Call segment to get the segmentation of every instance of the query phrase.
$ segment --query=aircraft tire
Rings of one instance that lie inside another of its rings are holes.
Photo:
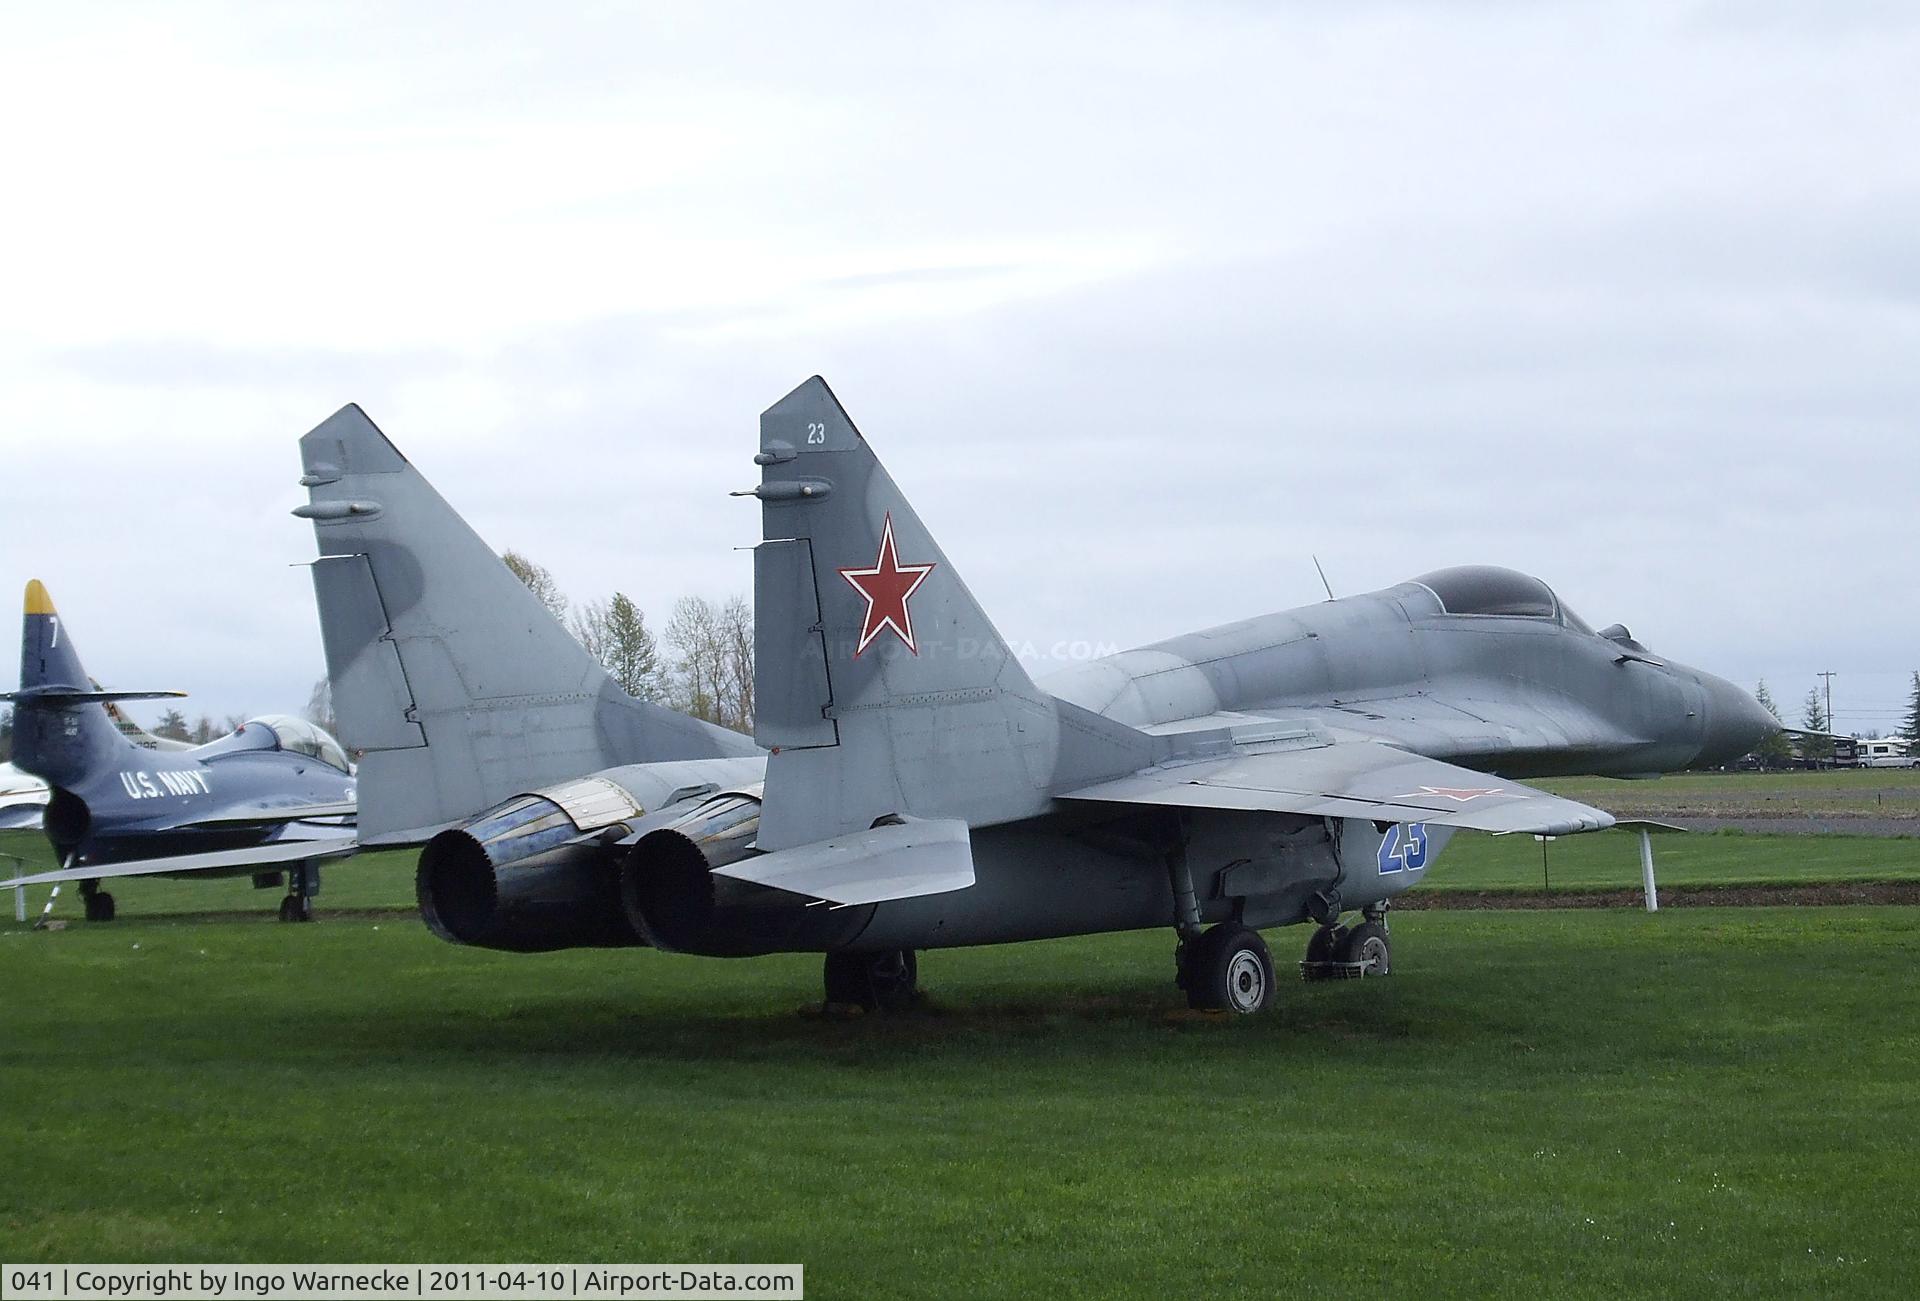
[[[1325,964],[1338,961],[1342,941],[1347,933],[1346,928],[1337,924],[1330,926],[1316,926],[1306,947],[1305,960],[1308,964]],[[1316,974],[1315,968],[1309,966],[1306,978],[1310,980],[1328,978],[1323,974]]]
[[[855,1005],[869,1011],[905,1011],[917,1001],[917,957],[912,949],[899,949],[873,953],[831,953],[826,956],[824,966],[825,1001],[830,1004]]]
[[[312,920],[311,902],[307,896],[289,894],[282,899],[279,909],[279,920],[283,922],[307,922]]]
[[[103,891],[99,891],[85,896],[85,917],[90,922],[101,922],[112,921],[115,916],[115,901],[111,894]]]
[[[1263,1010],[1270,1004],[1275,984],[1275,973],[1268,946],[1256,930],[1234,923],[1222,923],[1209,929],[1187,947],[1184,956],[1184,983],[1190,1007],[1203,1010],[1222,1010],[1247,1015]]]
[[[1339,961],[1367,964],[1366,976],[1382,976],[1390,974],[1391,966],[1390,944],[1386,927],[1378,921],[1367,920],[1346,931],[1339,944]]]

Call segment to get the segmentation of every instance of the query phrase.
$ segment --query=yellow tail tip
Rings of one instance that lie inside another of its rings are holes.
[[[28,615],[52,615],[57,613],[45,586],[36,578],[28,582],[25,592],[24,612]]]

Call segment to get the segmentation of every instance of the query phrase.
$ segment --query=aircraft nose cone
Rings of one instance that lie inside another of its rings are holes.
[[[1709,698],[1704,742],[1699,762],[1710,765],[1726,763],[1752,752],[1781,729],[1780,723],[1747,692],[1731,683],[1710,677],[1706,682]]]

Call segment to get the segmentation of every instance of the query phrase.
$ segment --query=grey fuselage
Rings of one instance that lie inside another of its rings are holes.
[[[1553,616],[1453,614],[1419,581],[1217,627],[1074,666],[1040,683],[1056,696],[1127,725],[1158,733],[1217,722],[1221,714],[1312,720],[1334,733],[1380,739],[1418,753],[1509,778],[1577,774],[1639,776],[1723,763],[1750,751],[1774,724],[1741,689],[1715,676],[1646,655],[1637,644],[1595,634],[1560,610]]]
[[[1427,586],[1415,583],[1225,625],[1073,666],[1039,684],[1063,701],[1153,734],[1201,733],[1270,718],[1300,723],[1340,739],[1375,738],[1424,755],[1505,777],[1575,774],[1639,776],[1725,762],[1750,751],[1776,724],[1742,690],[1710,674],[1657,660],[1624,634],[1596,634],[1554,601],[1552,615],[1449,614]],[[1432,827],[1420,867],[1400,868],[1382,857],[1388,828],[1364,820],[1209,810],[1123,809],[1057,801],[1041,815],[972,828],[975,885],[964,891],[814,913],[815,922],[767,947],[802,949],[934,948],[1167,926],[1175,919],[1167,853],[1183,846],[1204,920],[1281,926],[1380,902],[1419,883],[1452,834]]]

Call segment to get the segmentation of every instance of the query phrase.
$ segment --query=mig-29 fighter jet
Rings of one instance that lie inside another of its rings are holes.
[[[1268,1004],[1276,978],[1262,929],[1311,921],[1306,973],[1384,973],[1390,965],[1386,905],[1423,878],[1455,829],[1559,835],[1613,826],[1608,813],[1519,783],[1515,777],[1581,773],[1646,776],[1745,754],[1778,725],[1743,692],[1723,680],[1657,658],[1619,626],[1595,633],[1538,580],[1494,567],[1444,570],[1374,593],[1232,623],[1078,666],[1035,684],[824,383],[815,377],[763,414],[758,455],[763,538],[756,551],[756,738],[768,751],[763,772],[642,800],[622,768],[594,775],[620,796],[567,799],[571,784],[515,795],[435,834],[423,850],[417,882],[428,923],[450,941],[513,949],[630,944],[722,957],[796,950],[825,953],[828,1000],[888,1007],[913,998],[918,950],[1172,925],[1179,981],[1193,1006],[1252,1013]],[[338,709],[367,708],[416,763],[403,800],[363,837],[453,813],[458,805],[422,792],[458,788],[471,798],[533,755],[547,780],[590,771],[590,710],[556,735],[535,722],[542,701],[594,699],[558,649],[495,629],[470,639],[449,604],[406,635],[394,615],[465,582],[430,546],[410,545],[357,577],[354,599],[321,597]],[[322,519],[388,518],[422,503],[412,481],[333,475]],[[436,692],[449,730],[468,729],[443,767],[404,698]],[[499,680],[506,726],[486,727],[469,684]],[[350,634],[354,652],[343,668],[332,647]]]
[[[26,587],[19,691],[0,695],[15,705],[14,762],[51,788],[42,825],[63,866],[58,870],[0,881],[14,888],[78,881],[89,921],[112,920],[116,907],[102,880],[135,875],[198,876],[252,875],[262,887],[275,887],[284,871],[290,886],[279,912],[283,920],[309,920],[322,860],[352,853],[355,784],[345,754],[333,738],[305,720],[277,715],[251,719],[226,736],[200,746],[147,749],[129,734],[130,725],[110,714],[113,702],[182,696],[182,691],[103,691],[86,674],[45,587],[36,579]]]

